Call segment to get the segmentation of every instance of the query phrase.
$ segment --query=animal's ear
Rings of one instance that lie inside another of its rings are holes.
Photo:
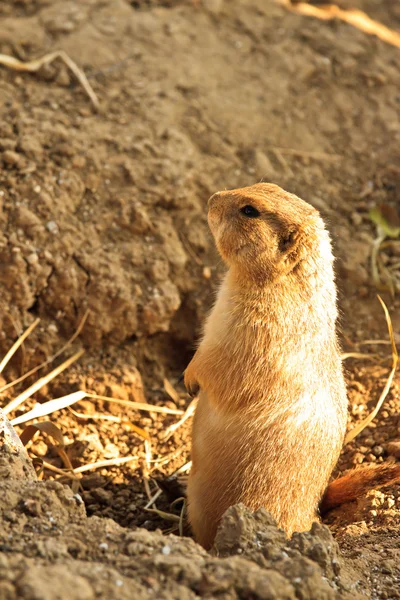
[[[298,245],[300,241],[301,237],[301,232],[299,226],[290,226],[282,232],[280,237],[279,244],[279,248],[282,253],[286,255],[291,253]]]

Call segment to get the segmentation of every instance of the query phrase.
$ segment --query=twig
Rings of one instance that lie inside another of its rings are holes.
[[[98,420],[103,420],[112,422],[117,423],[121,423],[122,420],[121,417],[116,416],[112,415],[103,415],[99,413],[95,413],[91,415],[77,412],[69,406],[68,405],[68,410],[75,416],[79,419],[86,420],[91,420],[89,419]]]
[[[180,399],[179,395],[168,379],[164,378],[164,389],[165,391],[175,403],[177,405]]]
[[[378,298],[384,311],[390,337],[392,350],[392,368],[388,378],[386,384],[374,409],[363,421],[354,427],[347,435],[344,442],[346,444],[353,440],[376,416],[380,409],[390,389],[398,363],[398,356],[397,349],[395,344],[392,324],[390,316],[386,306],[380,296]]]
[[[42,463],[44,468],[54,472],[70,479],[75,481],[79,481],[80,478],[75,476],[74,474],[66,470],[58,468],[51,464],[46,461],[43,460]]]
[[[80,350],[52,371],[45,376],[41,378],[14,399],[3,409],[5,414],[7,414],[15,409],[29,398],[41,388],[52,380],[82,356],[85,350]]]
[[[0,363],[0,372],[1,374],[9,361],[21,345],[30,334],[33,331],[40,321],[38,317],[28,328],[16,341]]]
[[[147,509],[151,507],[153,505],[163,492],[163,490],[159,489],[158,489],[154,495],[149,501],[144,508]]]
[[[179,523],[180,521],[180,516],[176,515],[172,513],[167,513],[167,512],[156,509],[150,509],[152,508],[146,509],[145,507],[146,512],[149,512],[157,515],[161,518],[167,521],[170,521]]]
[[[53,355],[46,360],[23,375],[22,376],[0,388],[0,393],[1,393],[14,386],[35,373],[52,362],[62,354],[75,340],[81,332],[87,319],[90,310],[87,310],[84,315],[78,327],[75,332],[71,337],[64,345],[64,346]]]
[[[190,470],[192,465],[192,461],[189,461],[175,471],[171,476],[173,475],[176,476],[180,474],[184,473]]]
[[[378,339],[380,340],[367,340],[361,341],[356,344],[361,345],[375,345],[373,344],[380,345],[391,345],[391,341],[389,340],[384,340]]]
[[[112,402],[123,405],[130,406],[135,409],[140,410],[159,413],[175,415],[182,415],[184,411],[176,409],[172,409],[155,405],[124,400],[116,399],[111,397],[103,396],[87,392],[85,392],[85,397],[90,398]]]
[[[180,514],[179,525],[179,534],[182,538],[183,536],[184,522],[184,518],[186,511],[186,501],[184,498]]]
[[[152,498],[152,494],[150,488],[149,480],[150,464],[152,457],[151,443],[146,439],[144,443],[145,453],[145,463],[142,470],[145,490],[148,498],[150,501]]]
[[[99,110],[99,101],[85,74],[76,64],[64,51],[60,50],[48,54],[38,59],[26,62],[23,62],[11,56],[0,54],[0,64],[17,71],[32,72],[36,72],[43,66],[49,64],[59,57],[73,73],[89,97],[96,110]]]
[[[74,474],[79,473],[100,468],[112,466],[116,466],[137,460],[140,458],[137,456],[132,456],[128,457],[124,457],[106,460],[96,462],[78,467],[73,470]]]
[[[168,439],[180,426],[184,424],[187,419],[193,416],[197,405],[198,399],[194,398],[190,403],[188,407],[180,420],[166,428],[160,435],[161,439]]]
[[[341,360],[345,360],[349,358],[361,359],[370,360],[375,360],[380,358],[378,355],[374,354],[369,354],[353,352],[347,352],[349,353],[345,353],[341,354]]]
[[[307,16],[317,17],[322,20],[326,20],[339,19],[353,26],[366,33],[376,36],[382,40],[396,47],[400,48],[400,34],[390,29],[384,25],[370,18],[365,12],[355,9],[351,9],[345,10],[336,5],[325,5],[321,7],[314,6],[306,2],[301,2],[293,4],[291,0],[275,0],[280,4],[292,11]]]

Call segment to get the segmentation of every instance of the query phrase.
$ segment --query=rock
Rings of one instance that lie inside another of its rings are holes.
[[[73,573],[69,573],[67,568],[62,565],[57,565],[43,566],[39,565],[30,568],[23,576],[18,585],[21,599],[38,600],[90,600],[94,599],[95,595],[89,583],[83,578]]]
[[[2,159],[4,164],[10,167],[14,167],[18,165],[21,159],[20,155],[16,152],[12,150],[7,150],[2,153]]]
[[[400,440],[396,440],[390,442],[386,444],[386,450],[388,454],[393,456],[397,458],[400,458]]]
[[[2,409],[0,409],[0,480],[5,479],[17,479],[36,480],[36,474],[31,461],[29,458],[25,448]]]

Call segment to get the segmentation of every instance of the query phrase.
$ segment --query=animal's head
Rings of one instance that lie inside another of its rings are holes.
[[[332,262],[329,239],[317,210],[296,196],[285,191],[275,185],[263,183],[231,191],[217,192],[208,201],[208,221],[218,249],[227,265],[243,274],[247,273],[247,278],[261,284],[298,269],[307,258],[318,259],[321,253]]]

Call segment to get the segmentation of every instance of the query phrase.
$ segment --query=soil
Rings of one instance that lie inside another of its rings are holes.
[[[38,403],[83,389],[104,396],[185,410],[190,400],[177,380],[192,354],[201,323],[212,302],[222,269],[206,224],[206,201],[215,190],[249,185],[260,180],[273,181],[319,208],[333,237],[341,313],[341,340],[345,352],[368,352],[373,360],[348,359],[345,364],[349,399],[349,428],[366,416],[375,405],[390,371],[390,346],[363,342],[388,338],[386,323],[371,275],[370,256],[376,229],[369,216],[370,209],[381,203],[400,209],[400,90],[399,49],[338,21],[321,21],[291,13],[271,0],[138,1],[114,0],[0,0],[0,52],[26,60],[62,49],[84,70],[101,103],[99,113],[64,64],[58,61],[31,74],[0,68],[0,352],[5,355],[18,335],[39,317],[41,321],[1,374],[6,384],[53,355],[75,331],[88,308],[90,313],[81,333],[64,355],[84,347],[85,355],[10,415],[16,418]],[[171,508],[165,495],[157,499],[156,508],[175,514],[173,522],[144,509],[156,487],[154,479],[167,476],[190,460],[190,419],[167,437],[167,428],[180,417],[132,409],[129,405],[88,399],[48,417],[63,433],[67,457],[75,468],[99,461],[135,456],[127,465],[84,471],[76,494],[58,474],[45,468],[37,482],[14,467],[8,474],[9,454],[0,464],[2,482],[0,530],[0,598],[239,598],[400,598],[400,550],[397,543],[400,520],[400,486],[391,486],[332,512],[326,520],[336,541],[320,526],[288,543],[263,511],[252,518],[243,507],[234,507],[226,517],[211,557],[187,537],[166,537],[158,530],[178,532],[180,505]],[[398,375],[376,420],[344,449],[336,473],[358,465],[400,459],[400,379]],[[400,30],[400,13],[390,0],[342,0],[341,7],[357,7],[394,29]],[[28,445],[29,456],[61,468],[65,466],[56,443],[41,431]],[[400,342],[399,277],[395,296],[382,292],[392,317],[396,342]],[[382,257],[386,268],[399,265],[400,247],[396,240],[385,247]],[[37,379],[35,375],[2,394],[2,406]],[[58,357],[41,375],[62,361]]]

